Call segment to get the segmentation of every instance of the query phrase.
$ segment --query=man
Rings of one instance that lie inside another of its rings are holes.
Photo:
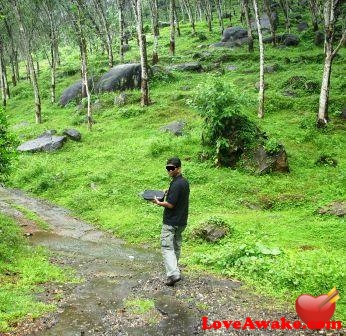
[[[167,275],[166,286],[174,286],[175,283],[181,280],[180,271],[178,267],[178,261],[181,253],[182,233],[186,228],[188,216],[189,198],[190,189],[189,188],[189,183],[186,178],[183,177],[181,171],[181,159],[174,157],[167,160],[166,170],[168,174],[172,179],[170,186],[166,194],[166,200],[160,201],[155,197],[153,202],[159,206],[164,207],[163,218],[163,223],[161,237],[161,244],[163,257]]]

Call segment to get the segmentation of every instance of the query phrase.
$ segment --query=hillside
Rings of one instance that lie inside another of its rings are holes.
[[[246,46],[229,49],[209,48],[210,44],[220,41],[218,31],[208,32],[204,24],[197,23],[197,36],[191,36],[189,24],[180,24],[181,36],[176,39],[176,56],[168,56],[169,28],[162,28],[159,45],[160,67],[187,62],[199,61],[203,68],[203,72],[162,71],[153,76],[150,82],[150,96],[153,103],[146,107],[140,107],[140,90],[126,91],[127,101],[124,106],[114,106],[114,100],[120,93],[92,94],[94,122],[92,131],[88,131],[85,122],[86,109],[71,103],[64,107],[49,102],[49,69],[46,61],[41,60],[39,80],[42,96],[42,124],[35,124],[32,90],[28,82],[22,79],[14,89],[6,110],[12,130],[21,142],[31,139],[48,130],[54,129],[60,133],[67,128],[75,128],[82,133],[82,142],[67,142],[61,150],[51,153],[20,154],[8,183],[9,187],[18,188],[72,210],[74,214],[93,223],[98,227],[134,244],[159,249],[162,209],[142,200],[138,194],[145,189],[166,189],[169,183],[165,168],[166,158],[179,155],[183,163],[183,174],[190,180],[191,190],[189,224],[185,234],[182,261],[190,272],[200,269],[243,281],[253,292],[277,298],[278,304],[290,302],[293,312],[295,299],[305,293],[316,296],[326,293],[335,286],[341,292],[334,319],[346,322],[345,287],[345,217],[317,213],[320,208],[336,201],[345,201],[345,120],[340,117],[345,103],[345,48],[340,50],[333,64],[329,109],[331,121],[325,129],[317,129],[315,124],[323,65],[323,48],[313,45],[313,33],[309,30],[299,33],[300,43],[297,47],[276,48],[265,44],[265,63],[274,67],[274,72],[265,74],[265,114],[263,119],[257,119],[258,50],[249,55]],[[259,175],[240,168],[216,168],[211,159],[204,161],[202,144],[203,118],[188,104],[198,91],[215,80],[230,85],[241,101],[241,111],[259,126],[275,142],[283,145],[287,151],[290,172]],[[78,48],[64,46],[57,85],[59,93],[79,79]],[[199,238],[195,233],[207,223],[227,226],[229,234],[218,242],[211,243]],[[105,55],[95,53],[89,58],[91,75],[101,75],[108,69]],[[160,131],[161,127],[171,122],[183,120],[186,124],[181,137]],[[131,50],[125,54],[125,62],[130,63],[139,60],[136,42],[133,38],[130,42]],[[152,47],[152,36],[148,34],[149,55]],[[20,71],[24,77],[24,66]]]

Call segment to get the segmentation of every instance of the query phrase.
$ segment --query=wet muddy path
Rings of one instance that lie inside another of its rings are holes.
[[[76,284],[68,284],[53,288],[47,287],[45,292],[38,298],[44,300],[51,292],[60,293],[63,298],[56,303],[58,307],[57,311],[35,321],[27,322],[15,332],[8,334],[17,336],[28,335],[44,336],[49,335],[59,336],[100,335],[177,335],[282,335],[279,331],[221,330],[202,330],[201,317],[207,315],[210,321],[223,319],[242,320],[249,316],[260,319],[271,319],[283,317],[295,319],[291,311],[271,309],[271,303],[246,292],[237,282],[189,271],[183,269],[183,280],[173,288],[163,285],[164,275],[160,252],[132,247],[106,233],[96,229],[91,225],[74,217],[65,209],[31,197],[17,190],[0,188],[0,211],[13,217],[24,227],[32,244],[44,246],[52,252],[52,261],[60,265],[71,267],[82,281]],[[142,314],[127,308],[125,300],[144,300],[152,302],[154,308]],[[26,209],[34,213],[49,225],[49,229],[43,231],[26,219],[24,214],[19,209]]]

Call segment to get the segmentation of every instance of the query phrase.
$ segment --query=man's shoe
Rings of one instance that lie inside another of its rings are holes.
[[[175,276],[169,276],[167,279],[167,283],[166,281],[165,285],[170,286],[174,286],[175,283],[181,280],[181,277],[177,275]]]

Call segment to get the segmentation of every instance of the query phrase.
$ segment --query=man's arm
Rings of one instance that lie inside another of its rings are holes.
[[[158,204],[156,205],[171,209],[174,208],[174,205],[166,201],[162,201],[162,202],[158,200],[156,196],[155,195],[155,199],[154,197],[153,203]]]

